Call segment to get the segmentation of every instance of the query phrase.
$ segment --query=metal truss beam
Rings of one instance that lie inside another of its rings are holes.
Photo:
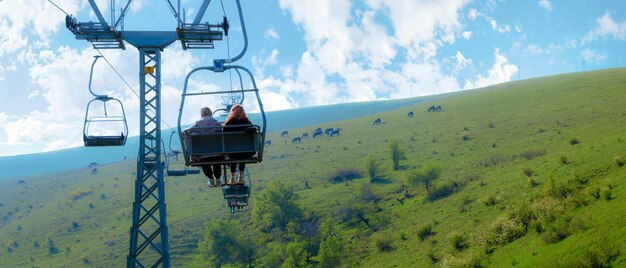
[[[135,183],[135,196],[133,207],[132,225],[130,231],[131,235],[129,253],[127,257],[127,267],[156,267],[160,265],[165,268],[170,268],[170,256],[168,240],[168,229],[166,219],[166,210],[163,167],[161,156],[161,98],[160,94],[161,84],[161,47],[155,47],[143,48],[139,47],[140,81],[140,145],[137,166],[137,175]]]

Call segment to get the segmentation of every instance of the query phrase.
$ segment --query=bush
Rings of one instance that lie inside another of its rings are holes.
[[[525,167],[522,171],[523,174],[527,177],[532,177],[534,173],[532,169],[529,167]]]
[[[425,240],[429,237],[435,234],[432,230],[432,224],[427,224],[419,229],[418,232],[418,236],[421,242]]]
[[[598,188],[596,187],[595,189],[591,190],[590,195],[596,199],[596,200],[600,199],[601,195],[600,192],[600,188]]]
[[[487,240],[492,243],[503,245],[507,244],[525,235],[527,229],[521,221],[515,220],[508,217],[502,217],[493,222],[490,229],[491,229],[490,235]]]
[[[625,161],[623,157],[621,156],[615,156],[614,159],[614,163],[619,167],[623,167],[625,165]]]
[[[539,149],[535,149],[537,150],[527,150],[520,153],[519,156],[527,160],[530,160],[535,157],[541,156],[545,154],[545,150]]]
[[[70,195],[74,201],[86,196],[91,195],[94,191],[91,189],[82,189],[80,188],[70,192]]]
[[[612,195],[612,191],[609,189],[607,189],[603,191],[602,195],[605,200],[609,201],[613,199]]]
[[[469,141],[470,139],[471,138],[467,135],[464,135],[462,139],[464,140],[462,141]]]
[[[367,173],[370,179],[370,182],[374,182],[377,176],[377,174],[379,170],[379,165],[376,159],[373,155],[369,155],[365,158],[364,163],[364,168],[366,175]]]
[[[433,165],[428,164],[424,167],[420,169],[415,169],[407,172],[406,182],[408,185],[415,186],[423,185],[428,193],[429,192],[433,181],[439,178],[441,172],[439,168]]]
[[[429,252],[427,255],[429,259],[430,259],[433,264],[437,263],[440,260],[438,256],[433,252]]]
[[[572,145],[575,145],[580,143],[578,139],[574,138],[570,139],[569,143]]]
[[[469,244],[466,238],[462,235],[454,235],[450,241],[453,248],[454,249],[457,251],[462,251],[468,248],[469,248]]]
[[[533,188],[539,185],[539,184],[534,178],[530,177],[528,179],[528,185],[532,188]]]
[[[376,233],[373,237],[373,242],[376,249],[380,252],[387,252],[393,250],[392,243],[392,238],[391,236],[380,233]]]
[[[569,163],[568,158],[567,156],[563,155],[562,154],[559,158],[560,163],[563,164],[567,164]]]
[[[396,139],[389,144],[389,151],[393,164],[393,169],[396,170],[399,168],[399,161],[405,157],[404,153],[400,148],[399,142]]]
[[[452,183],[445,185],[441,187],[438,187],[434,190],[428,193],[426,198],[429,202],[433,202],[437,200],[445,198],[461,190],[465,185],[465,183],[454,181]]]
[[[494,206],[498,203],[496,197],[492,196],[489,196],[484,202],[484,203],[487,207]]]
[[[331,183],[340,183],[345,181],[349,181],[362,177],[362,175],[358,170],[354,169],[339,169],[328,177],[328,181]]]
[[[553,177],[550,180],[550,186],[548,189],[548,196],[554,197],[557,198],[564,199],[569,196],[573,195],[573,189],[571,189],[568,185],[561,183],[557,184]]]

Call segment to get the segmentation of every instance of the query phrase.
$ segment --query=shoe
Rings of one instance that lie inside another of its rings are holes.
[[[208,187],[215,187],[215,184],[211,182],[213,181],[210,179],[209,178],[207,183]]]
[[[244,181],[242,180],[236,180],[238,181],[234,184],[237,185],[245,185]]]

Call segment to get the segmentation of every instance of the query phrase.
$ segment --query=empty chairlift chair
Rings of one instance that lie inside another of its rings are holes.
[[[115,98],[104,95],[99,95],[94,93],[91,88],[94,65],[101,56],[95,56],[91,69],[89,81],[89,91],[95,98],[88,103],[85,118],[83,132],[83,140],[85,146],[120,146],[125,145],[128,135],[128,128],[124,108],[121,101]],[[102,112],[98,111],[102,107]],[[97,104],[101,104],[100,108]]]
[[[246,186],[238,185],[231,186],[227,185],[222,187],[223,197],[227,200],[227,204],[231,213],[231,214],[238,210],[242,209],[248,205],[252,185],[249,173],[247,167],[244,172],[244,176],[248,182]]]

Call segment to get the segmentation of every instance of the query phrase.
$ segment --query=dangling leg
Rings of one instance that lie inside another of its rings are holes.
[[[212,182],[213,178],[213,171],[211,167],[212,166],[207,165],[203,165],[202,168],[203,173],[207,176],[208,180],[208,186],[211,187],[215,186],[214,182]]]
[[[240,163],[239,166],[239,177],[237,181],[237,184],[240,185],[245,185],[244,179],[245,163]]]
[[[230,185],[234,185],[235,183],[235,176],[236,168],[236,164],[230,164],[231,176],[229,180],[228,179],[228,184]]]
[[[219,165],[215,164],[217,165],[212,165],[213,173],[214,173],[215,183],[216,186],[221,186],[222,183],[221,178],[221,165]]]

